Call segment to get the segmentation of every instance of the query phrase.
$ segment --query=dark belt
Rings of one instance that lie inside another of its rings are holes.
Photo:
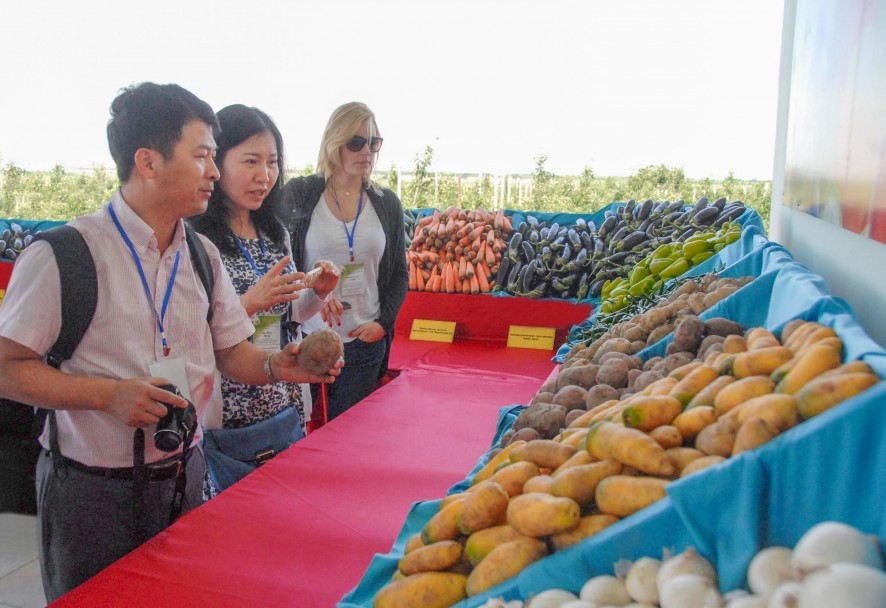
[[[109,468],[89,466],[63,456],[62,461],[72,468],[92,475],[101,476],[109,479],[126,480],[132,480],[134,467]],[[146,465],[149,481],[163,481],[176,478],[181,471],[182,465],[181,455],[177,453],[174,457]]]

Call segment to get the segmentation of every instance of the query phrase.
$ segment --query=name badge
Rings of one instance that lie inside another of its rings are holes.
[[[274,352],[281,348],[281,315],[261,314],[257,314],[258,320],[252,340],[254,345],[265,351]]]
[[[343,267],[339,281],[342,296],[351,296],[366,294],[365,277],[365,265],[361,263],[357,264],[347,264]]]
[[[174,357],[156,361],[148,366],[152,376],[164,377],[177,387],[185,398],[192,401],[185,367],[185,363],[183,359],[179,357]]]

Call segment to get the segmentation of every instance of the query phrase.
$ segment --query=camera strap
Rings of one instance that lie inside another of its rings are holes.
[[[133,518],[135,533],[140,543],[146,542],[149,538],[146,516],[146,510],[150,471],[145,462],[145,436],[143,428],[137,428],[134,433],[133,442]],[[190,454],[190,449],[196,430],[196,420],[194,425],[187,430],[182,443],[182,451],[179,457],[178,470],[175,480],[175,488],[169,516],[169,526],[181,515],[187,481],[186,469]]]

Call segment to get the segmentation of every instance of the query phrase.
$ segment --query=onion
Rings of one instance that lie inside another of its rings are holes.
[[[573,600],[561,605],[560,608],[599,608],[597,604],[593,602],[585,600],[577,599],[579,600]]]
[[[710,579],[702,574],[680,574],[666,580],[660,588],[660,608],[719,608],[724,605],[718,589]]]
[[[768,608],[797,608],[799,601],[799,596],[803,586],[800,582],[794,581],[786,581],[777,587],[772,593],[769,599]]]
[[[601,575],[589,579],[582,587],[578,596],[583,600],[587,600],[595,603],[601,606],[614,606],[621,607],[631,602],[631,598],[626,589],[623,581],[614,576],[608,575]]]
[[[666,560],[662,563],[657,575],[657,586],[660,599],[661,598],[663,586],[670,579],[682,574],[695,574],[700,575],[706,578],[715,586],[717,582],[717,578],[716,571],[711,563],[706,559],[698,554],[694,548],[689,547],[682,553],[676,555]]]
[[[541,592],[530,599],[527,603],[527,608],[559,608],[568,602],[579,599],[576,595],[569,591],[561,589],[550,589]]]
[[[760,596],[767,597],[783,582],[793,579],[793,568],[791,564],[792,552],[789,548],[776,546],[766,548],[758,552],[750,562],[747,573],[748,585],[753,593]]]
[[[642,557],[633,564],[627,574],[625,581],[625,586],[630,598],[638,602],[643,602],[654,604],[658,602],[659,597],[657,585],[657,576],[662,564],[660,560],[649,557]]]
[[[792,563],[796,576],[801,579],[811,572],[832,563],[856,563],[879,569],[884,568],[879,546],[869,537],[856,528],[841,522],[827,521],[814,525],[803,535],[794,548]]]
[[[837,606],[845,606],[855,608],[883,608],[886,604],[886,575],[883,571],[863,565],[851,563],[837,563],[826,567],[810,575],[804,582],[799,604],[799,608],[831,608]]]

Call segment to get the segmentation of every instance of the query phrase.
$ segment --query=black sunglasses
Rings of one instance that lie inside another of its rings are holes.
[[[373,137],[369,139],[356,135],[347,141],[345,145],[348,150],[352,152],[358,152],[362,150],[367,143],[369,143],[369,150],[373,153],[378,152],[382,146],[383,138],[379,137]]]

